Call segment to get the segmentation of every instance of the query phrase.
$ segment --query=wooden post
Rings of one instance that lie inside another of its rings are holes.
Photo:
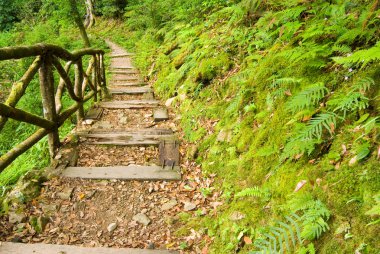
[[[82,88],[83,80],[83,73],[82,60],[80,57],[75,64],[75,88],[74,88],[76,96],[82,100],[83,98]],[[84,113],[83,102],[76,102],[79,103],[79,106],[77,114],[77,124],[81,124],[84,118]]]
[[[47,54],[42,57],[42,62],[41,66],[39,70],[40,88],[42,99],[44,118],[57,124],[58,119],[57,118],[56,108],[54,94],[54,79],[52,69],[52,61],[51,56]],[[58,125],[48,134],[49,151],[52,158],[55,156],[55,151],[59,148],[60,144],[58,129]]]
[[[97,87],[98,71],[98,61],[97,56],[95,53],[93,56],[94,61],[93,62],[93,66],[94,66],[92,70],[92,83],[94,87],[95,91],[93,92],[95,92],[94,96],[94,100],[96,103],[98,98],[97,95]]]
[[[107,90],[106,85],[107,87],[106,80],[105,66],[104,59],[104,54],[101,54],[100,56],[100,60],[101,66],[102,72],[101,70],[102,77],[101,94],[103,100],[107,95]]]

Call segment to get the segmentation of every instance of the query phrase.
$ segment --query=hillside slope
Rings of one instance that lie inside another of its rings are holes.
[[[209,249],[213,253],[229,253],[265,249],[269,242],[289,253],[373,253],[380,248],[377,238],[379,234],[379,158],[380,154],[379,131],[379,70],[380,51],[379,34],[380,14],[378,1],[274,1],[214,1],[154,1],[140,1],[128,8],[126,24],[103,22],[101,30],[113,33],[113,38],[137,53],[136,63],[152,82],[162,97],[175,99],[172,105],[179,111],[186,139],[194,144],[189,157],[195,156],[206,174],[217,174],[219,182],[215,189],[204,190],[206,196],[222,190],[222,206],[217,207],[217,213],[188,219],[188,225],[211,237],[213,241]],[[178,232],[186,235],[186,228]]]

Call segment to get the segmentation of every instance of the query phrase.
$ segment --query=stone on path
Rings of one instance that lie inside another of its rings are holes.
[[[8,217],[9,222],[13,224],[17,223],[21,223],[25,221],[26,219],[26,217],[24,213],[9,212],[9,219]]]
[[[108,232],[112,233],[117,227],[117,223],[112,223],[110,224],[109,224],[107,228]]]
[[[171,200],[165,203],[161,206],[161,210],[164,211],[169,210],[176,206],[179,203],[175,200]]]
[[[148,216],[142,213],[139,213],[139,214],[134,215],[132,219],[137,222],[144,225],[144,226],[148,226],[151,222],[151,220],[147,217]]]
[[[195,209],[196,207],[197,206],[193,203],[189,202],[184,202],[184,210],[187,211],[191,211]]]

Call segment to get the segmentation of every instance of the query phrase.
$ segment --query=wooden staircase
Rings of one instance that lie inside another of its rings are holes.
[[[103,167],[85,167],[69,165],[61,165],[61,176],[67,178],[97,179],[108,180],[112,179],[150,181],[176,181],[181,180],[181,175],[179,149],[179,141],[173,130],[166,128],[95,128],[91,127],[86,129],[77,129],[74,134],[78,137],[80,145],[92,145],[135,146],[133,147],[156,146],[159,150],[159,156],[157,165],[134,165],[122,166],[118,165]],[[137,111],[147,109],[153,109],[152,119],[155,123],[169,119],[167,110],[159,100],[154,99],[153,89],[141,79],[131,62],[133,54],[129,54],[113,43],[109,42],[112,52],[112,60],[110,72],[113,76],[109,90],[112,95],[142,96],[143,98],[124,100],[114,100],[97,102],[87,113],[84,122],[96,122],[101,120],[105,110],[119,110],[128,109]],[[56,254],[60,253],[71,254],[145,254],[160,254],[179,253],[175,251],[146,249],[91,248],[67,245],[39,244],[0,243],[0,253],[29,254]]]

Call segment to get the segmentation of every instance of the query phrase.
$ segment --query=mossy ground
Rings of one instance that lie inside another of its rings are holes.
[[[364,214],[375,205],[373,197],[379,190],[380,185],[378,149],[379,145],[379,135],[377,127],[368,132],[364,131],[358,121],[366,114],[368,119],[377,117],[379,112],[378,62],[374,62],[364,68],[338,65],[331,60],[331,56],[342,56],[359,48],[371,47],[378,36],[373,26],[368,27],[367,42],[352,39],[347,29],[361,28],[363,21],[351,22],[349,16],[371,15],[363,3],[353,6],[346,5],[344,16],[337,5],[319,4],[305,4],[290,6],[291,11],[277,6],[270,10],[270,3],[261,7],[262,12],[250,27],[242,23],[244,19],[228,7],[216,9],[200,21],[187,24],[179,20],[157,29],[151,28],[144,31],[132,28],[127,24],[109,21],[101,22],[98,33],[108,36],[136,53],[135,64],[154,81],[155,89],[163,99],[175,97],[175,106],[180,117],[185,138],[194,145],[196,152],[189,152],[202,166],[204,174],[217,174],[218,182],[215,189],[223,192],[223,204],[216,214],[193,217],[183,215],[182,219],[187,221],[187,226],[179,230],[178,234],[188,234],[191,227],[214,238],[210,249],[212,253],[233,253],[238,250],[246,252],[255,248],[251,245],[243,243],[241,236],[247,236],[254,240],[261,236],[259,231],[290,213],[289,202],[309,194],[326,205],[331,215],[327,221],[329,229],[318,238],[303,243],[313,242],[317,253],[352,253],[356,250],[362,253],[375,253],[380,247],[376,238],[380,233],[378,225],[370,225],[376,218]],[[308,121],[319,113],[330,110],[328,100],[338,94],[348,93],[361,77],[371,77],[375,83],[367,95],[371,100],[366,110],[354,110],[341,118],[331,134],[323,132],[323,138],[315,143],[309,154],[305,152],[284,156],[284,149],[290,138],[303,128]],[[309,85],[322,82],[329,92],[326,96],[304,110],[292,114],[288,109],[289,101]],[[270,200],[263,200],[254,197],[233,198],[241,190],[255,186],[270,191]],[[366,156],[357,162],[351,163],[362,144],[368,144],[370,148]],[[244,219],[236,221],[230,219],[231,214],[237,211],[245,215]],[[285,87],[275,83],[282,78],[292,78]],[[296,194],[296,185],[303,180],[307,182]],[[350,227],[341,232],[337,229],[348,223]],[[331,16],[326,18],[318,12],[327,13]],[[333,30],[335,20],[340,29]],[[225,139],[218,137],[221,132]],[[106,25],[113,28],[103,29]]]

